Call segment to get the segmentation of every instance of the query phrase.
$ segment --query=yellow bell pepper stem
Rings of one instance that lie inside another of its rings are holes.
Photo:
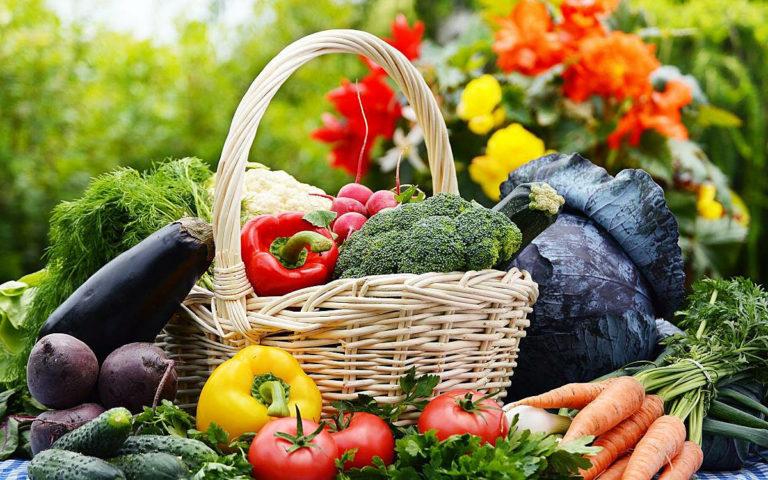
[[[228,433],[230,441],[245,433],[256,433],[268,422],[275,418],[295,415],[296,408],[300,408],[303,418],[319,421],[322,409],[322,398],[317,385],[302,369],[297,360],[288,352],[278,348],[254,345],[244,348],[230,359],[224,362],[215,369],[202,389],[197,408],[197,428],[204,432],[214,422]]]

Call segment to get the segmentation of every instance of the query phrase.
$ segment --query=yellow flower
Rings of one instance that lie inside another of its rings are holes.
[[[504,115],[503,109],[497,107],[501,101],[502,93],[500,84],[493,76],[485,74],[469,82],[462,93],[457,112],[460,118],[468,122],[468,126],[472,132],[483,135],[487,133],[496,125],[503,121]]]
[[[499,186],[505,180],[510,172],[530,161],[541,156],[545,153],[544,142],[519,124],[515,123],[503,129],[499,130],[492,135],[488,142],[485,155],[477,157],[471,162],[468,169],[471,178],[482,187],[485,194],[491,199],[498,200],[500,196]]]
[[[724,208],[722,204],[716,200],[717,189],[714,184],[706,183],[700,186],[698,191],[697,206],[698,215],[709,220],[715,220],[721,218],[724,212]]]

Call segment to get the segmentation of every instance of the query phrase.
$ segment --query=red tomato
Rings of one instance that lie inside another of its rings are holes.
[[[338,448],[330,434],[324,429],[318,430],[319,424],[306,420],[302,421],[302,428],[299,432],[297,418],[285,417],[267,423],[254,438],[249,450],[248,458],[253,468],[253,474],[258,479],[281,480],[333,480],[337,473],[335,461],[339,456]],[[292,439],[281,438],[278,433],[288,434]]]
[[[418,422],[418,429],[422,434],[430,430],[435,430],[438,438],[444,440],[453,435],[472,434],[482,438],[484,442],[493,444],[497,438],[506,435],[508,430],[508,424],[501,408],[496,401],[489,398],[482,399],[484,395],[478,392],[469,390],[455,390],[443,394],[430,401],[422,412]]]
[[[378,456],[388,465],[394,461],[394,437],[390,428],[384,420],[372,414],[363,412],[358,412],[353,414],[347,427],[331,434],[339,449],[340,455],[351,449],[357,449],[353,460],[345,463],[345,468],[361,468],[368,465],[372,465],[373,458]]]

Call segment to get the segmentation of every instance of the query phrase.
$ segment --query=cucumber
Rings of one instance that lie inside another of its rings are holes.
[[[178,457],[167,453],[159,452],[149,452],[151,453],[131,454],[116,457],[109,460],[109,462],[119,468],[124,473],[127,480],[174,480],[187,479],[190,473],[183,461]]]
[[[190,469],[196,470],[204,463],[212,460],[216,458],[216,452],[202,442],[192,439],[172,436],[150,435],[138,435],[129,437],[117,452],[117,455],[139,454],[151,452],[162,452],[181,457]]]
[[[565,201],[563,197],[553,188],[549,184],[542,182],[520,184],[491,209],[503,213],[518,226],[522,234],[522,243],[518,251],[522,251],[531,241],[548,227],[554,223]]]
[[[48,449],[37,454],[32,460],[28,468],[28,473],[31,480],[104,480],[127,479],[121,470],[107,462],[98,458],[87,456],[74,452],[55,449]]]
[[[104,458],[113,456],[117,450],[121,447],[130,434],[132,425],[132,415],[126,408],[119,407],[108,410],[89,422],[59,438],[52,446],[52,448],[72,451],[88,455]]]

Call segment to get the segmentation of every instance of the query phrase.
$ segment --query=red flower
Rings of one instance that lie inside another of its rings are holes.
[[[516,71],[528,75],[536,75],[543,72],[562,61],[565,53],[559,35],[555,32],[553,21],[544,3],[534,0],[521,0],[514,8],[508,17],[499,20],[500,28],[496,33],[493,49],[498,56],[497,64],[503,71],[508,72]]]
[[[378,136],[389,140],[393,134],[398,120],[401,116],[401,107],[394,93],[387,84],[384,77],[377,73],[371,73],[360,82],[355,84],[345,80],[341,86],[331,91],[327,96],[343,119],[338,118],[330,114],[324,114],[322,118],[323,126],[312,133],[314,139],[334,145],[331,157],[333,166],[342,168],[352,174],[356,174],[359,159],[362,151],[361,173],[365,175],[370,163],[370,151]],[[362,103],[365,118],[359,104]]]
[[[602,22],[603,18],[609,14],[615,7],[615,2],[608,0],[564,0],[560,5],[563,21],[558,27],[561,33],[564,42],[569,49],[573,50],[578,48],[577,42],[585,38],[593,36],[605,36],[608,32]]]
[[[408,24],[408,21],[405,15],[399,14],[396,18],[391,27],[391,37],[385,40],[412,61],[420,57],[421,44],[425,28],[424,22],[416,21],[411,28]]]
[[[691,88],[682,81],[672,80],[667,83],[664,92],[653,91],[650,95],[641,97],[620,120],[615,130],[608,138],[608,145],[613,149],[618,149],[626,136],[630,145],[637,146],[640,142],[642,134],[645,130],[652,129],[669,138],[688,139],[688,132],[681,119],[681,109],[692,101],[692,95]]]
[[[414,22],[413,27],[408,26],[408,21],[405,15],[399,14],[391,25],[391,37],[383,39],[388,43],[402,53],[411,61],[419,59],[421,51],[421,44],[425,28],[424,22],[418,21]],[[383,73],[383,69],[378,65],[366,57],[360,57],[372,72],[379,72]]]
[[[614,31],[604,37],[599,36],[586,38],[580,42],[575,61],[564,73],[564,94],[576,102],[586,101],[592,94],[621,100],[628,98],[637,98],[651,93],[652,89],[650,74],[661,65],[654,54],[654,47],[645,43],[637,35]]]

